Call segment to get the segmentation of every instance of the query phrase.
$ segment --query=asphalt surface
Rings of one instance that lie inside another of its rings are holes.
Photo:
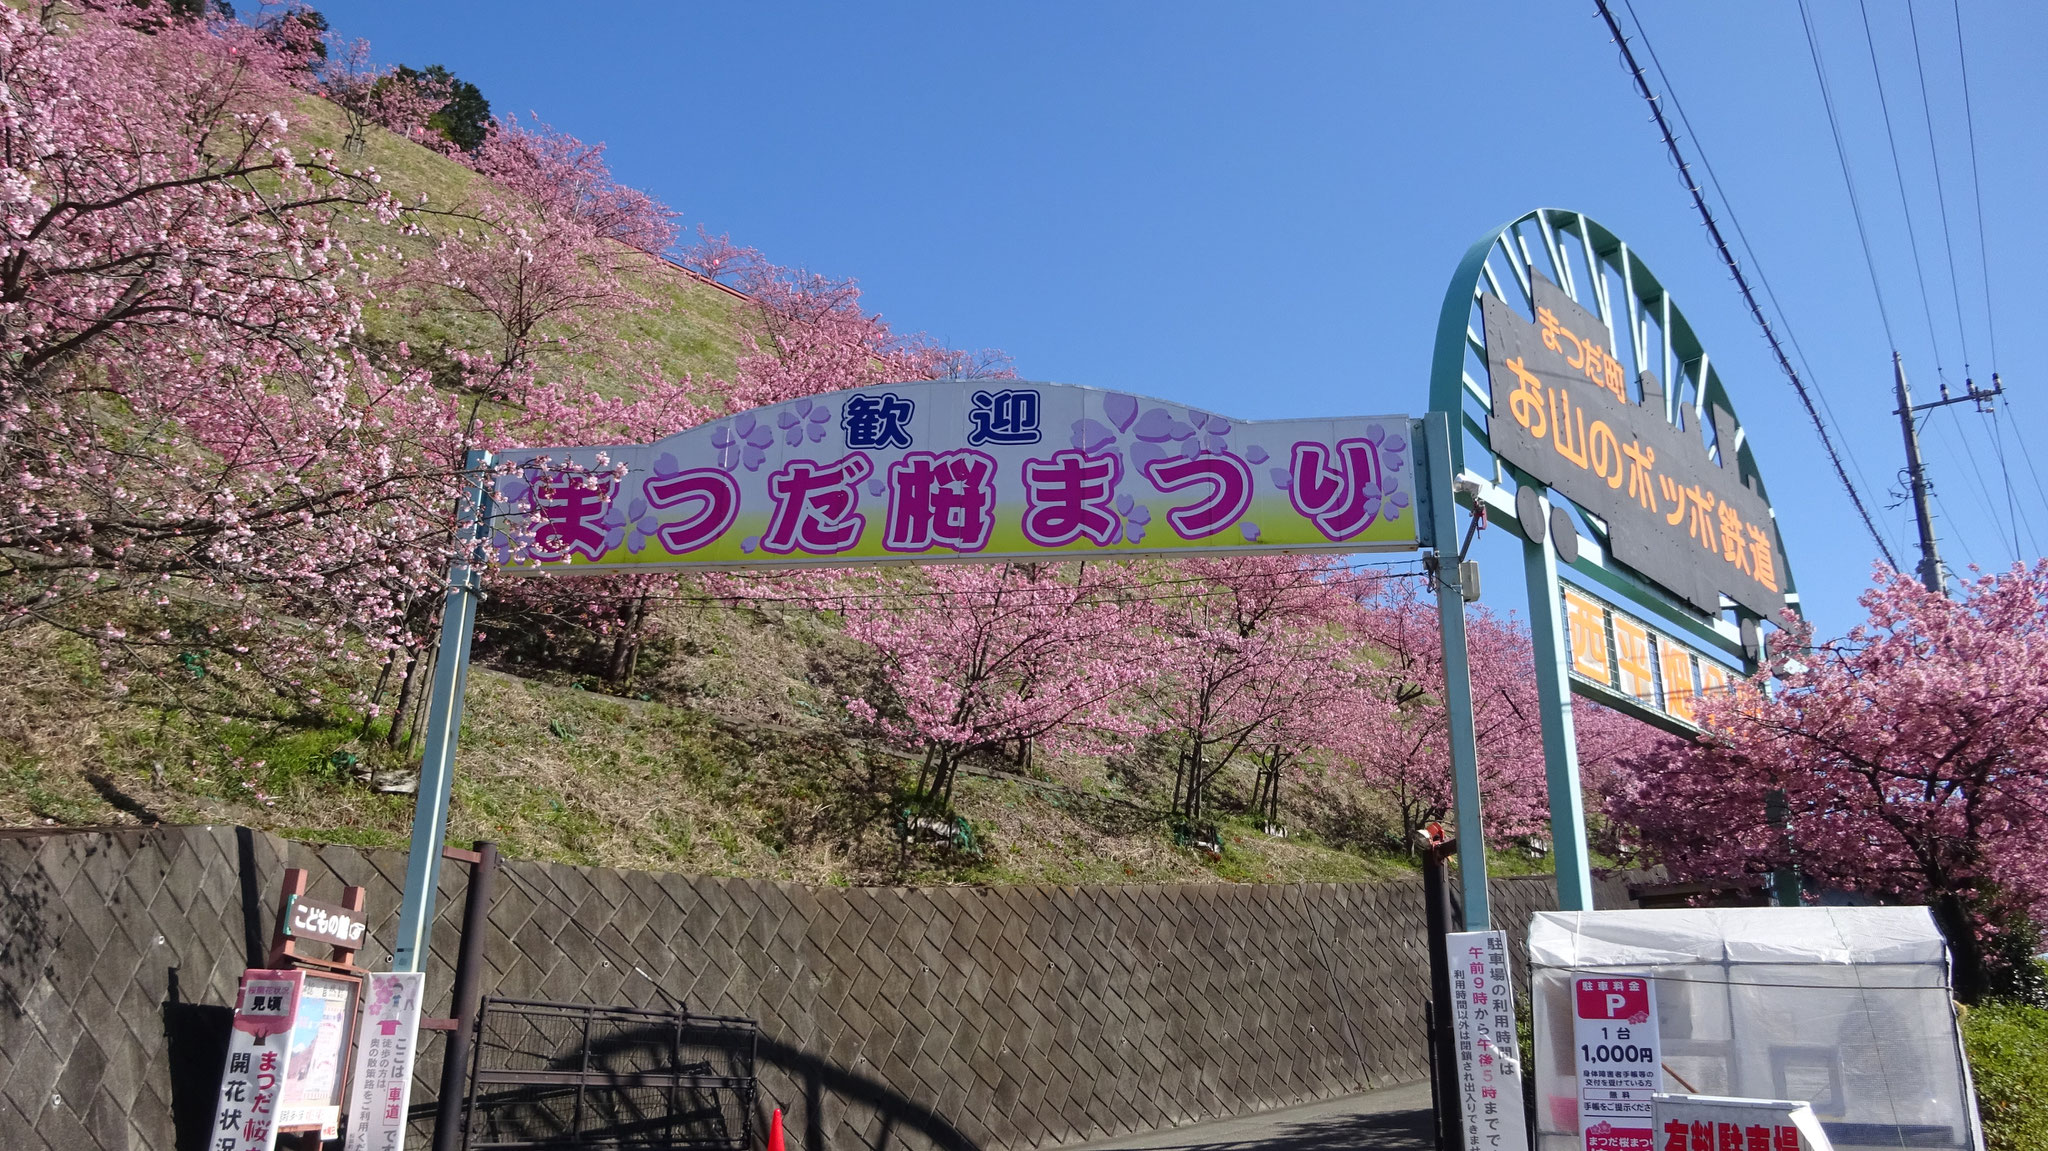
[[[1428,1151],[1432,1144],[1429,1084],[1422,1082],[1265,1112],[1128,1135],[1082,1145],[1068,1151],[1354,1151],[1360,1149],[1395,1151]]]

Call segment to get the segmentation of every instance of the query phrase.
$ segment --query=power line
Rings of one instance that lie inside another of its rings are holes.
[[[1798,5],[1806,38],[1840,166],[1845,180],[1854,219],[1884,331],[1890,348],[1895,351],[1899,346],[1893,332],[1865,222],[1826,74],[1815,31],[1805,0],[1799,0]]]
[[[1968,334],[1960,292],[1956,258],[1934,125],[1923,54],[1917,28],[1917,18],[1909,0],[1908,15],[1921,100],[1942,228],[1943,243],[1966,378],[1971,373],[1971,359]]]
[[[1981,190],[1982,186],[1979,165],[1969,75],[1961,21],[1960,1],[1953,0],[1958,56],[1962,85],[1972,181],[1980,255],[1980,263],[1986,311],[1986,320],[1990,343],[1991,366],[1995,373],[1999,365],[1996,335],[1995,317],[1989,273],[1988,254]]]
[[[1993,522],[1995,536],[2003,534],[2002,527],[1999,523],[1996,506],[1990,499],[1990,487],[1986,482],[1978,462],[1977,453],[1968,449],[1968,429],[1962,422],[1959,415],[1951,407],[1950,414],[1954,417],[1950,422],[1955,425],[1956,435],[1962,445],[1955,451],[1967,463],[1980,491],[1985,497],[1985,507],[1990,511]],[[2014,557],[2019,551],[2016,527],[2012,533]],[[1948,427],[1943,427],[1945,445],[1949,444]]]
[[[1870,535],[1889,566],[1898,565],[1849,474],[1812,397],[1765,316],[1755,294],[1722,233],[1697,181],[1693,177],[1673,132],[1607,0],[1596,0],[1598,8],[1614,37],[1640,94],[1649,106],[1669,152],[1717,250],[1733,276],[1744,299],[1806,411],[1839,478]]]
[[[1946,379],[1942,353],[1931,310],[1931,300],[1917,237],[1918,232],[1912,225],[1913,215],[1905,184],[1901,160],[1869,20],[1866,0],[1858,0],[1869,58],[1901,202],[1903,218],[1916,273],[1916,280],[1936,364],[1937,378]]]
[[[1733,207],[1733,201],[1720,181],[1698,131],[1690,124],[1689,117],[1640,18],[1634,11],[1631,0],[1623,0],[1641,42],[1660,80],[1664,100],[1668,102],[1684,132],[1694,140],[1701,164],[1740,246],[1744,257],[1778,320],[1778,324],[1819,401],[1827,421],[1840,427],[1841,421],[1832,408],[1831,397],[1816,375],[1789,320],[1789,314],[1776,296],[1774,288]],[[1864,471],[1852,445],[1844,442],[1843,452],[1858,481],[1866,488],[1877,490]]]
[[[2016,440],[2019,444],[2030,475],[2033,477],[2037,500],[2048,504],[2048,486],[2044,486],[2039,472],[2035,467],[2027,436],[2018,433],[2016,428]],[[2008,397],[2006,407],[2013,411],[2017,422],[2017,413],[2013,406],[2012,400]]]
[[[1938,521],[1949,529],[1945,538],[1954,543],[1955,549],[1962,554],[1964,565],[1975,566],[1976,560],[1974,549],[1964,537],[1960,525],[1948,513],[1940,488],[1936,486],[1931,477],[1925,482],[1931,504],[1938,510]],[[1946,443],[1947,426],[1933,424],[1935,409],[1923,412],[1917,411],[1911,417],[1914,421],[1917,434],[1925,436],[1931,427],[1942,432]],[[1943,577],[1951,574],[1947,569],[1952,565],[1943,563]]]
[[[2009,520],[2014,526],[2014,548],[2017,559],[2025,559],[2024,554],[2020,553],[2018,530],[2020,523],[2025,522],[2028,544],[2036,556],[2041,554],[2032,526],[2031,521],[2023,521],[2017,514],[2017,501],[2007,462],[2001,424],[1998,417],[1998,411],[1994,406],[1989,413],[1991,421],[1991,434],[2000,469],[2005,478]]]

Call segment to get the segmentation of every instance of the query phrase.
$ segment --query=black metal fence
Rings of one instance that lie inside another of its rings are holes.
[[[619,1151],[748,1151],[752,1142],[757,1024],[742,1018],[485,997],[478,1018],[463,1145],[472,1151],[504,1149],[615,1149]]]

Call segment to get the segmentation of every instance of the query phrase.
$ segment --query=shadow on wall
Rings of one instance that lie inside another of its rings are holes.
[[[774,1071],[772,1078],[795,1086],[797,1098],[771,1099],[756,1093],[751,1128],[751,1146],[764,1148],[773,1107],[782,1106],[787,1123],[802,1122],[802,1131],[788,1130],[791,1146],[806,1151],[825,1151],[833,1145],[824,1117],[854,1108],[880,1118],[871,1151],[982,1151],[981,1146],[957,1129],[948,1119],[877,1079],[847,1069],[783,1041],[760,1035],[754,1042],[755,1072]],[[717,1115],[723,1108],[693,1091],[674,1101],[682,1108],[670,1117],[651,1107],[661,1096],[642,1091],[602,1092],[588,1099],[570,1089],[532,1085],[491,1092],[480,1098],[471,1137],[488,1139],[561,1140],[596,1146],[612,1138],[675,1139],[677,1147],[721,1145],[731,1129]],[[542,1055],[542,1069],[571,1071],[579,1066],[628,1074],[677,1070],[724,1074],[722,1068],[675,1066],[674,1032],[664,1027],[624,1031],[588,1048],[547,1053],[522,1047],[522,1056]],[[430,1142],[435,1102],[416,1098],[409,1109],[415,1138]],[[220,1050],[210,1060],[216,1067],[225,1054],[227,1023],[225,1013],[220,1023]],[[564,1089],[580,1098],[573,1117],[561,1107]],[[204,1151],[203,1142],[186,1145],[181,1111],[179,1151]],[[207,1077],[205,1105],[210,1108],[218,1075]]]
[[[883,1122],[872,1151],[888,1151],[892,1139],[903,1141],[899,1127],[922,1138],[916,1146],[928,1146],[943,1151],[982,1151],[976,1144],[935,1111],[912,1100],[881,1081],[843,1068],[821,1057],[764,1035],[757,1042],[757,1064],[772,1065],[801,1086],[804,1122],[801,1146],[806,1151],[825,1151],[829,1146],[823,1120],[827,1095],[880,1114]],[[767,1109],[778,1102],[757,1098],[757,1131],[765,1134],[768,1128]]]
[[[176,1151],[209,1151],[211,1130],[232,1028],[233,1011],[228,1007],[183,1002],[178,969],[171,967],[168,978],[169,991],[162,1010],[172,1094],[171,1103]]]

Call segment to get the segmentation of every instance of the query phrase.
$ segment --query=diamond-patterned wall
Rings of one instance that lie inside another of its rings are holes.
[[[830,888],[509,862],[502,867],[487,949],[486,995],[645,1006],[680,1000],[695,1010],[759,1018],[762,1109],[782,1107],[793,1146],[819,1151],[892,1147],[1020,1151],[1277,1106],[1425,1077],[1420,1008],[1427,985],[1419,884],[915,888]],[[236,827],[190,827],[68,834],[0,833],[0,1147],[73,1151],[201,1151],[237,976],[267,944],[284,866],[309,868],[312,897],[338,901],[344,883],[367,887],[372,940],[358,961],[378,968],[395,925],[404,854],[292,843]],[[428,1015],[446,1015],[467,867],[444,865],[430,967]],[[1495,920],[1519,933],[1531,911],[1556,905],[1546,876],[1495,880]],[[423,1043],[412,1146],[425,1147],[438,1083],[441,1041]]]

